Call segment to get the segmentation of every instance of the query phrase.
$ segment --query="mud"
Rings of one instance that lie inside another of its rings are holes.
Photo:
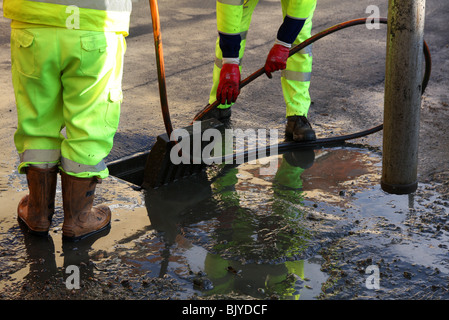
[[[0,147],[3,151],[0,164],[0,299],[126,299],[130,300],[197,299],[219,300],[224,299],[448,299],[449,270],[448,261],[449,153],[447,136],[449,72],[449,41],[445,27],[449,6],[441,1],[427,0],[425,39],[431,48],[433,66],[431,79],[422,101],[419,166],[419,188],[414,194],[401,196],[385,194],[379,187],[381,168],[382,132],[342,146],[314,150],[315,160],[313,165],[295,161],[306,157],[284,154],[277,157],[279,166],[277,172],[289,165],[290,181],[283,180],[281,175],[261,176],[260,169],[264,165],[247,163],[236,167],[212,167],[202,176],[150,192],[143,192],[130,183],[111,176],[99,187],[96,201],[109,205],[114,213],[110,232],[82,243],[68,244],[61,241],[62,216],[60,187],[58,183],[56,212],[49,238],[39,240],[24,233],[16,219],[16,204],[27,192],[25,177],[16,173],[18,161],[12,138],[15,130],[16,112],[10,76],[9,37],[8,21],[1,19],[0,58],[2,101],[0,105]],[[382,123],[384,57],[384,32],[372,33],[362,29],[348,30],[314,45],[314,78],[311,89],[314,101],[310,113],[311,122],[320,137],[353,132]],[[213,64],[214,28],[205,29],[204,25],[215,25],[214,6],[200,1],[160,4],[170,106],[175,127],[185,126],[199,109],[205,105],[210,85],[209,76]],[[151,148],[155,137],[164,131],[160,112],[148,4],[139,0],[135,5],[125,67],[123,112],[120,127],[110,159],[115,159]],[[242,92],[233,110],[233,127],[238,128],[283,128],[285,119],[281,91],[276,76],[271,80],[258,80]],[[272,43],[270,36],[278,23],[271,13],[279,1],[265,1],[258,6],[248,44],[244,67],[249,73],[261,66]],[[321,1],[315,16],[315,30],[320,31],[336,23],[364,16],[366,5],[377,4],[385,17],[387,1],[352,2],[343,0],[337,10],[331,1]],[[67,267],[75,265],[80,269],[80,289],[69,289]],[[370,289],[368,268],[376,265],[380,273],[378,289]],[[205,45],[203,49],[190,45],[192,40]]]

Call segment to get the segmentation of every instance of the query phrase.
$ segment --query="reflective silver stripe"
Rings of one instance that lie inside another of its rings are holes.
[[[312,56],[312,45],[310,45],[297,52],[300,54],[309,54],[307,55]]]
[[[46,164],[32,164],[29,166],[36,167],[42,169],[49,169],[54,167],[58,164],[52,163],[48,163]]]
[[[29,149],[19,154],[20,163],[21,162],[54,162],[59,161],[60,157],[61,154],[59,149],[49,149],[51,150],[43,149]]]
[[[305,21],[309,18],[298,18],[291,16],[287,14],[286,16],[290,18],[291,19],[302,21],[300,20]]]
[[[100,161],[97,165],[84,165],[63,157],[61,157],[61,165],[65,172],[71,172],[76,174],[86,172],[100,172],[106,169],[106,165],[104,161]]]
[[[248,31],[245,31],[237,33],[227,33],[219,31],[219,34],[228,35],[239,35],[241,36],[241,40],[246,40],[247,35]]]
[[[94,0],[96,1],[88,0],[28,0],[30,1],[46,3],[57,4],[69,6],[74,6],[82,8],[91,9],[110,11],[127,12],[131,12],[132,6],[131,0]]]
[[[216,66],[220,69],[222,68],[222,59],[220,59],[216,57],[215,60],[215,62],[214,62]],[[240,59],[239,62],[239,66],[243,65],[242,64],[242,59]]]
[[[311,80],[311,72],[299,72],[288,70],[282,70],[281,73],[281,77],[285,78],[287,80],[298,81],[303,82],[307,82]]]
[[[217,2],[224,4],[231,5],[235,5],[237,6],[242,5],[244,4],[244,0],[217,0]]]
[[[242,33],[227,33],[220,31],[219,30],[219,34],[228,35],[238,35]]]

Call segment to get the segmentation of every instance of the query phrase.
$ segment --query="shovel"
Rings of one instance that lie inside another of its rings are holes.
[[[208,141],[202,141],[202,132],[208,129],[224,130],[224,125],[217,120],[213,119],[205,121],[201,121],[200,132],[195,132],[193,125],[183,128],[188,134],[177,140],[172,137],[173,129],[170,118],[165,81],[165,72],[159,13],[157,0],[149,0],[151,12],[157,67],[160,100],[164,124],[166,132],[158,136],[155,144],[151,150],[146,161],[142,186],[143,189],[156,188],[182,178],[200,173],[206,165],[203,163],[192,163],[192,161],[184,161],[178,164],[173,164],[171,157],[173,147],[183,139],[191,139],[188,145],[194,147],[193,138],[196,141],[201,141],[201,151]]]

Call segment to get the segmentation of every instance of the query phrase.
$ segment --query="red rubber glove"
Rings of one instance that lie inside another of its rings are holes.
[[[265,71],[267,75],[267,76],[271,78],[271,72],[277,71],[278,70],[282,70],[286,68],[286,63],[289,56],[289,48],[279,44],[275,44],[271,49],[267,57],[267,59],[265,65]]]
[[[240,72],[238,64],[231,63],[223,64],[220,74],[220,78],[217,90],[216,99],[222,104],[230,104],[236,101],[240,91],[239,84],[240,86]]]

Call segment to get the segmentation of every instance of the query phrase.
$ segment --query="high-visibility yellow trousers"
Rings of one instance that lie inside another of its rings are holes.
[[[312,59],[312,47],[308,46],[288,59],[286,69],[281,71],[281,81],[284,99],[286,104],[286,116],[298,115],[307,116],[311,101],[309,90],[311,78],[313,57]],[[253,12],[259,0],[248,0],[243,7],[243,13],[240,30],[241,39],[239,56],[241,64],[243,57],[246,44],[246,36],[248,32]],[[216,42],[215,51],[215,61],[213,69],[213,84],[210,92],[209,103],[211,104],[216,101],[216,95],[222,63],[222,52],[219,45],[219,37]],[[292,45],[292,47],[302,42],[311,36],[313,14],[317,5],[311,8],[310,13],[301,31]],[[285,17],[287,10],[288,1],[281,0],[283,16]],[[224,104],[217,107],[222,109],[230,107],[231,105]]]
[[[112,32],[102,32],[50,27],[35,28],[11,29],[11,47],[12,77],[17,108],[18,126],[14,136],[15,145],[20,157],[19,172],[24,173],[24,168],[30,165],[40,166],[59,165],[60,169],[70,175],[83,178],[96,176],[102,178],[107,177],[109,173],[104,160],[112,148],[114,135],[118,127],[122,97],[121,85],[123,68],[123,61],[126,45],[123,34]]]

